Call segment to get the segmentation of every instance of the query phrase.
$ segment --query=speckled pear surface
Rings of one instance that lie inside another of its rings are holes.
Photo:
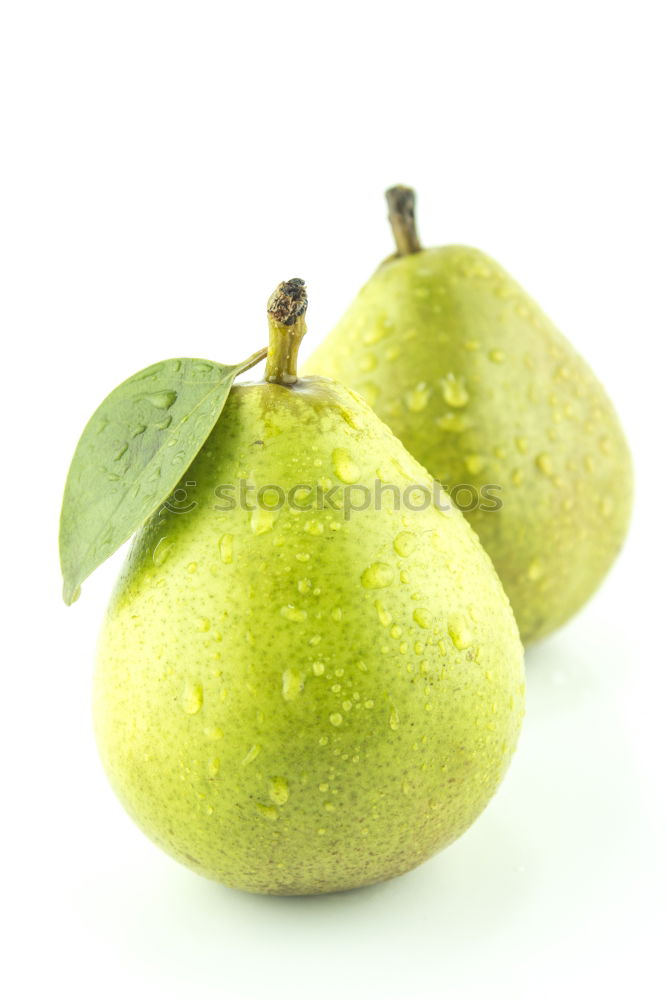
[[[258,487],[275,483],[286,493],[293,487],[391,484],[432,488],[432,480],[358,396],[326,380],[311,378],[288,387],[263,383],[234,386],[219,422],[186,476],[190,512],[161,511],[137,535],[109,608],[100,641],[95,684],[95,723],[100,753],[112,784],[131,816],[159,846],[198,873],[255,893],[306,894],[346,889],[383,880],[409,870],[458,837],[487,804],[504,773],[516,743],[523,712],[522,650],[511,609],[489,560],[460,512],[396,510],[390,493],[381,508],[345,513],[344,506],[302,511],[308,496],[299,490],[281,510],[217,510],[215,488],[244,479]]]
[[[632,477],[630,453],[613,406],[590,368],[529,297],[495,261],[479,251],[461,246],[447,246],[391,258],[377,270],[335,329],[304,365],[304,370],[331,376],[360,392],[415,457],[455,496],[490,556],[509,596],[524,642],[544,636],[571,617],[592,594],[611,565],[626,535],[631,507]],[[501,500],[501,510],[483,509],[483,487],[500,486],[492,492]],[[469,483],[473,492],[459,488]]]

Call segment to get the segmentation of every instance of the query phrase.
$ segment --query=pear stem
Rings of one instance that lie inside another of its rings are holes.
[[[416,195],[413,189],[403,186],[396,186],[387,190],[385,194],[389,209],[389,219],[393,232],[398,256],[404,256],[414,253],[419,252],[422,248],[418,235],[415,218],[415,205]]]
[[[295,278],[280,284],[269,298],[267,308],[269,332],[269,342],[265,375],[265,381],[287,385],[297,382],[297,356],[301,341],[306,332],[305,315],[308,303],[305,284],[301,279]]]

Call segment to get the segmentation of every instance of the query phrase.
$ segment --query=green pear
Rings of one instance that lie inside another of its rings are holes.
[[[487,804],[507,768],[520,730],[524,697],[522,649],[515,620],[494,568],[466,521],[360,396],[326,378],[296,376],[296,354],[304,329],[304,284],[297,279],[282,284],[269,302],[270,343],[265,381],[234,386],[220,418],[180,485],[188,500],[166,505],[137,533],[108,609],[98,651],[93,709],[101,759],[120,800],[141,828],[165,851],[202,875],[246,891],[277,894],[309,894],[349,889],[403,874],[461,835]]]
[[[361,393],[409,450],[453,496],[489,553],[512,604],[524,643],[540,638],[565,622],[587,601],[608,570],[625,539],[630,515],[632,472],[629,450],[614,408],[592,371],[540,309],[494,260],[478,250],[462,246],[421,249],[415,229],[413,191],[397,187],[387,193],[398,252],[380,266],[323,344],[312,355],[304,369],[332,377]]]

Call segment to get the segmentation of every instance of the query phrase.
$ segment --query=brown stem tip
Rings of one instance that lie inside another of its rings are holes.
[[[267,306],[268,312],[277,323],[286,326],[291,326],[295,324],[298,318],[306,312],[308,303],[305,282],[298,278],[293,278],[280,284],[270,297]]]
[[[415,212],[416,195],[413,189],[400,185],[388,189],[385,194],[389,209],[389,219],[394,235],[398,256],[404,256],[422,250],[416,227]]]
[[[265,375],[265,381],[289,386],[297,380],[297,359],[299,346],[306,331],[305,316],[308,303],[305,284],[301,279],[295,278],[280,284],[270,297],[267,304],[269,333],[269,342]]]

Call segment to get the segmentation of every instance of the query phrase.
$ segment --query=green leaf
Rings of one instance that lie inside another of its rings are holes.
[[[113,390],[90,419],[79,441],[67,476],[60,522],[60,557],[64,581],[63,598],[68,605],[79,597],[80,586],[90,573],[120,547],[161,504],[168,498],[206,440],[221,413],[235,378],[266,356],[264,349],[237,366],[226,366],[199,359],[169,359],[142,370]]]

